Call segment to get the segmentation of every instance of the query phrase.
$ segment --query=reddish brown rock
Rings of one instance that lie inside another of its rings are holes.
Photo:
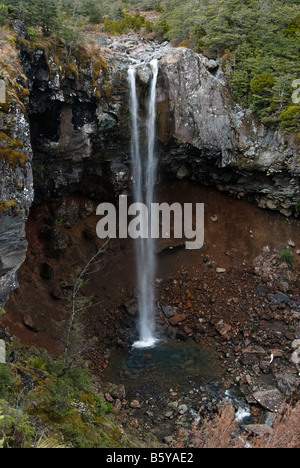
[[[180,313],[178,314],[177,314],[173,317],[170,318],[169,321],[172,326],[176,326],[177,325],[181,322],[185,321],[186,319],[186,315],[184,313]]]

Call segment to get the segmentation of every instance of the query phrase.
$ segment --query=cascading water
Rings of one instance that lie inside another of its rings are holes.
[[[141,157],[138,117],[138,110],[139,106],[136,87],[136,69],[132,66],[128,72],[128,79],[130,91],[130,107],[132,123],[132,142],[131,147],[133,172],[134,176],[134,198],[136,203],[145,203],[149,212],[154,199],[154,190],[156,179],[155,144],[156,94],[158,71],[158,62],[155,58],[150,64],[152,72],[151,86],[149,98],[149,104],[147,129],[147,139],[148,145],[146,162],[144,164]],[[134,343],[134,347],[139,348],[151,347],[156,343],[155,330],[154,288],[155,270],[155,257],[153,240],[150,235],[146,235],[150,232],[149,220],[141,216],[141,224],[140,228],[141,236],[136,242],[137,269],[138,277],[139,303],[139,341]],[[142,189],[145,185],[145,191]]]

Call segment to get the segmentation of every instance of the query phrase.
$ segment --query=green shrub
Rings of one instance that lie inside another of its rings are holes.
[[[11,391],[10,392],[10,387],[13,385],[14,381],[14,376],[7,364],[0,364],[0,399],[6,399]]]
[[[8,16],[8,8],[7,6],[0,3],[0,25],[4,25],[7,20]]]
[[[46,370],[46,363],[45,359],[43,359],[39,357],[34,357],[30,359],[29,359],[28,363],[30,367],[34,368],[35,369],[42,370]]]
[[[71,407],[72,399],[72,389],[68,386],[64,380],[59,379],[58,378],[56,382],[52,382],[48,385],[47,390],[43,391],[42,406],[41,411],[48,417],[49,421],[59,423],[71,415],[72,411],[72,405]]]
[[[96,396],[94,397],[95,403],[95,411],[96,411],[98,415],[102,416],[102,415],[111,413],[113,410],[113,405],[104,401],[100,397]]]
[[[4,447],[28,447],[32,441],[35,432],[34,428],[30,423],[28,415],[24,413],[21,409],[17,409],[12,407],[4,400],[0,400],[0,438],[3,438],[2,442]]]
[[[293,254],[289,249],[285,248],[280,251],[280,258],[281,260],[286,262],[287,263],[289,267],[293,267],[294,262],[294,258]]]
[[[269,73],[263,73],[253,78],[250,84],[251,91],[252,95],[253,109],[254,110],[259,113],[263,110],[272,107],[273,97],[273,87],[275,83],[275,77]]]
[[[138,31],[145,27],[148,32],[152,31],[152,25],[150,21],[146,20],[147,19],[138,13],[134,14],[136,15],[131,15],[127,13],[123,12],[123,17],[118,20],[108,20],[104,22],[104,28],[107,33],[119,35],[127,32],[134,31]]]
[[[300,130],[300,106],[293,105],[286,108],[281,114],[279,119],[283,127],[289,131],[295,132]]]

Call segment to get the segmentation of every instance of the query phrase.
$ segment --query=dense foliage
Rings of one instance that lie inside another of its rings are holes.
[[[292,101],[294,80],[300,79],[300,62],[299,58],[300,40],[300,0],[117,0],[113,2],[106,0],[0,0],[0,24],[12,19],[21,19],[33,36],[39,29],[45,36],[55,32],[60,34],[67,42],[78,41],[80,27],[89,23],[101,25],[100,30],[113,34],[118,34],[143,28],[147,32],[152,30],[163,40],[169,40],[176,45],[189,47],[210,57],[220,58],[235,100],[244,106],[249,107],[267,124],[275,126],[279,124],[289,132],[300,132],[300,119],[299,102]],[[157,10],[157,19],[154,25],[144,18],[143,11]]]
[[[177,44],[187,45],[211,57],[222,57],[223,66],[232,89],[233,98],[246,107],[251,107],[267,124],[277,124],[279,119],[283,127],[291,131],[300,131],[299,108],[292,100],[293,90],[292,85],[295,80],[300,78],[300,62],[299,58],[300,42],[300,9],[299,0],[197,0],[162,0],[164,10],[157,26],[164,38],[171,40]]]
[[[87,368],[83,361],[70,368],[66,368],[62,360],[51,358],[46,351],[33,348],[27,348],[15,340],[7,346],[8,364],[0,364],[0,448],[84,448],[129,447],[133,444],[121,430],[113,412],[113,406],[105,401],[100,389],[98,381]]]

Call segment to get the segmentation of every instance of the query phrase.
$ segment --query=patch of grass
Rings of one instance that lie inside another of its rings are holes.
[[[292,252],[287,248],[282,248],[280,251],[280,259],[285,262],[286,262],[289,267],[292,268],[294,265],[294,256]]]

